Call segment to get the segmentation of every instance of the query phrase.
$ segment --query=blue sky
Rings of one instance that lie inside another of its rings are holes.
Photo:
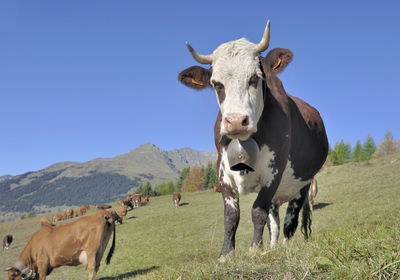
[[[215,149],[213,141],[213,128],[218,109],[214,92],[210,90],[196,92],[178,83],[177,76],[181,70],[197,64],[186,49],[185,41],[189,41],[199,53],[210,53],[221,43],[245,37],[251,41],[259,43],[267,20],[271,19],[271,34],[270,49],[278,47],[292,49],[295,58],[280,76],[287,92],[303,99],[318,109],[323,117],[331,146],[342,138],[354,145],[357,139],[364,141],[369,133],[378,144],[389,128],[397,139],[400,131],[399,113],[400,95],[399,87],[400,37],[399,1],[237,1],[90,1],[34,1],[2,0],[0,6],[0,175],[14,175],[41,169],[60,161],[85,161],[100,157],[112,157],[129,151],[146,142],[150,142],[165,150],[188,147],[204,151]]]

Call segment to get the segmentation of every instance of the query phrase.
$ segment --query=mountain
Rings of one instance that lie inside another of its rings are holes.
[[[14,176],[8,175],[2,175],[4,176],[0,176],[0,183],[8,180],[12,178]]]
[[[54,207],[66,205],[74,205],[106,203],[121,198],[129,191],[143,182],[149,181],[155,184],[165,181],[176,180],[181,170],[187,166],[202,165],[216,161],[217,155],[216,151],[202,152],[188,148],[165,151],[150,143],[146,143],[129,152],[112,158],[98,158],[83,163],[75,162],[59,162],[39,171],[29,172],[15,176],[0,176],[0,212],[11,211],[19,211],[23,212],[36,211],[42,207]]]

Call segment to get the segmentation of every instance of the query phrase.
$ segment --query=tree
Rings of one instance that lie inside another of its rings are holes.
[[[363,145],[363,161],[367,161],[370,160],[376,149],[376,146],[374,141],[371,135],[369,133]]]
[[[179,177],[176,183],[176,187],[177,191],[181,191],[182,189],[183,182],[189,173],[190,171],[190,167],[185,167],[187,168],[184,168],[181,172]]]
[[[352,149],[351,157],[351,161],[356,162],[361,162],[363,160],[364,154],[363,156],[364,151],[362,146],[360,140],[357,140],[356,144],[353,150]]]
[[[200,166],[193,166],[190,170],[182,184],[182,191],[185,192],[192,192],[200,190],[203,190],[204,172],[203,168]]]
[[[206,168],[205,167],[205,172],[203,186],[204,189],[212,189],[214,185],[218,183],[217,173],[216,168],[216,163],[208,162],[208,164]]]
[[[345,144],[342,138],[341,140],[338,144],[338,142],[335,143],[334,149],[330,151],[329,155],[329,159],[332,163],[334,165],[338,165],[343,164],[347,162],[349,162],[351,153],[351,146],[349,142]]]
[[[381,142],[376,149],[376,151],[375,156],[379,157],[381,156],[385,156],[391,154],[399,153],[400,151],[400,143],[398,140],[394,140],[394,138],[390,130],[389,130],[385,133],[385,137]]]

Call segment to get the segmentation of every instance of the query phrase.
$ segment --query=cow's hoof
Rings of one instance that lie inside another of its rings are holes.
[[[220,264],[221,263],[225,263],[231,260],[234,256],[234,255],[233,251],[225,255],[221,255],[218,260]]]

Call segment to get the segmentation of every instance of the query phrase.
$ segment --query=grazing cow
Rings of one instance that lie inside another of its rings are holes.
[[[110,205],[104,204],[100,204],[102,205],[97,205],[96,207],[101,210],[105,210],[113,207]]]
[[[64,215],[59,213],[58,213],[54,215],[52,221],[55,222],[62,221],[64,219]]]
[[[85,215],[88,209],[90,209],[90,206],[88,205],[82,205],[79,210],[79,212],[81,216]]]
[[[318,192],[318,187],[316,178],[314,177],[311,183],[310,188],[308,194],[308,200],[310,204],[311,211],[313,211],[313,207],[315,198]]]
[[[310,211],[305,202],[311,181],[325,161],[329,147],[323,122],[317,110],[302,100],[286,93],[281,81],[277,76],[290,62],[293,55],[289,49],[272,49],[264,58],[260,54],[268,48],[270,38],[268,21],[262,39],[259,44],[254,44],[243,38],[220,45],[212,54],[204,55],[198,54],[187,42],[187,47],[195,60],[202,64],[211,64],[209,70],[195,65],[181,72],[178,76],[178,80],[187,86],[195,89],[214,88],[220,109],[214,128],[215,142],[218,152],[217,166],[219,182],[221,186],[224,205],[224,217],[225,237],[220,255],[224,256],[235,250],[235,236],[240,217],[239,194],[254,192],[258,194],[251,211],[254,233],[251,246],[262,247],[264,228],[268,220],[272,246],[277,242],[279,231],[279,206],[286,202],[289,202],[284,224],[284,234],[286,239],[291,238],[297,228],[299,212],[303,206],[303,221],[302,226],[306,239],[310,232]],[[238,150],[237,158],[233,157]]]
[[[149,197],[147,196],[141,199],[141,204],[142,206],[147,204],[149,201]]]
[[[46,217],[41,217],[40,220],[41,227],[46,226],[54,226],[54,224]]]
[[[133,205],[130,199],[131,198],[127,198],[123,200],[120,200],[120,205],[122,206],[126,205],[127,206],[131,208],[129,209],[133,209]]]
[[[61,266],[76,266],[82,263],[88,271],[88,279],[93,280],[100,266],[100,263],[106,247],[112,233],[114,232],[112,244],[105,263],[109,264],[115,247],[115,214],[105,210],[101,210],[67,224],[54,227],[43,227],[34,233],[21,253],[15,265],[8,268],[8,279],[34,279],[45,280],[52,270]]]
[[[127,214],[127,206],[125,205],[121,206],[120,206],[117,212],[118,216],[121,218],[121,222],[120,223],[122,224],[123,219]]]
[[[220,184],[214,184],[213,187],[213,191],[216,192],[221,192],[221,189]]]
[[[142,194],[132,194],[131,197],[131,201],[135,208],[136,207],[137,207],[141,205],[141,200]]]
[[[172,196],[173,203],[177,208],[179,205],[179,203],[181,199],[181,197],[180,193],[176,192],[174,192]]]
[[[74,212],[74,210],[73,209],[69,209],[65,211],[64,215],[65,219],[68,219],[73,218]]]
[[[13,236],[11,235],[6,235],[5,237],[4,235],[3,242],[3,251],[6,250],[8,250],[13,240]]]

